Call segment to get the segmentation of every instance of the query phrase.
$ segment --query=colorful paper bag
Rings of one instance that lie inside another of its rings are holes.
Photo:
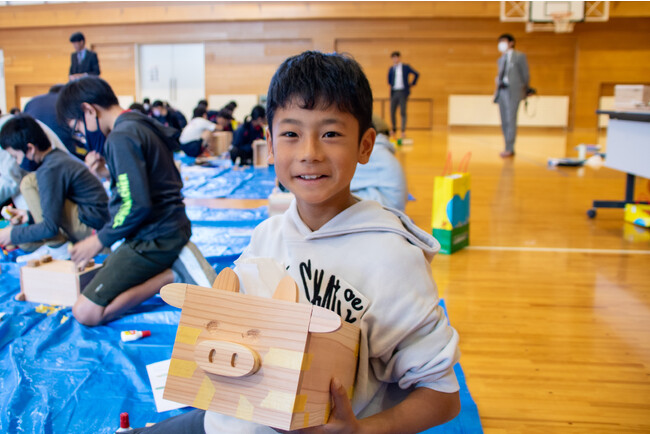
[[[467,170],[469,152],[463,159],[458,172],[445,175],[447,168],[451,166],[451,156],[448,155],[447,163],[442,176],[436,176],[434,182],[432,220],[432,234],[439,242],[441,246],[440,253],[450,254],[469,245],[470,190],[470,176]],[[463,161],[466,163],[463,169]]]

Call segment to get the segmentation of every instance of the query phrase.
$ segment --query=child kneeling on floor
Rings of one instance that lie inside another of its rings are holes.
[[[53,148],[46,134],[34,118],[28,115],[20,114],[7,121],[0,132],[0,144],[16,161],[22,169],[28,172],[21,180],[20,190],[28,206],[28,210],[9,208],[12,226],[0,230],[0,244],[5,245],[9,244],[18,245],[24,250],[33,251],[38,257],[48,254],[57,259],[69,259],[68,241],[75,243],[92,235],[93,230],[102,228],[109,219],[107,195],[101,183],[81,161],[64,151]],[[27,259],[30,254],[18,258],[18,263],[22,257]]]
[[[109,206],[111,220],[95,234],[74,245],[71,251],[71,258],[80,268],[104,248],[124,239],[123,243],[105,259],[103,266],[85,288],[72,309],[74,317],[83,324],[93,326],[108,321],[159,292],[161,287],[176,280],[204,284],[214,280],[214,271],[190,242],[191,226],[186,213],[181,192],[182,181],[173,159],[173,152],[179,148],[178,131],[140,113],[122,110],[111,87],[99,77],[86,77],[68,83],[60,92],[57,102],[57,117],[75,132],[85,136],[87,149],[95,155],[94,170],[100,175],[109,176],[112,194]]]

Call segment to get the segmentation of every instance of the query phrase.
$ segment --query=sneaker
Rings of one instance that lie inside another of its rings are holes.
[[[216,272],[204,257],[195,244],[189,241],[181,251],[176,261],[173,263],[171,268],[174,274],[174,283],[186,283],[206,287],[211,287],[217,275]]]
[[[58,247],[55,247],[44,245],[40,247],[33,252],[28,254],[16,257],[16,263],[25,263],[33,259],[40,259],[42,256],[49,255],[54,259],[59,260],[69,260],[70,258],[69,248],[71,245],[70,241]]]

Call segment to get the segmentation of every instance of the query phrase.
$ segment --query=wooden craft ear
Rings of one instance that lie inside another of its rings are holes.
[[[238,277],[231,268],[224,268],[219,274],[213,283],[212,288],[222,290],[233,292],[239,292],[239,279]]]
[[[40,260],[41,263],[48,263],[52,261],[52,256],[50,255],[45,255],[41,257]]]
[[[341,326],[341,317],[333,311],[317,306],[313,306],[311,318],[309,326],[309,332],[318,333],[329,333],[338,330]]]
[[[160,293],[161,297],[166,303],[175,307],[182,308],[183,306],[186,289],[189,284],[179,283],[173,283],[164,286],[161,288]]]
[[[285,276],[278,284],[272,298],[278,300],[283,300],[298,303],[298,289],[295,281],[289,276]]]
[[[87,268],[89,268],[94,266],[95,264],[94,260],[92,259],[91,259],[87,262],[86,267]]]
[[[30,267],[38,267],[40,265],[40,261],[36,259],[32,259],[27,262],[27,266]]]

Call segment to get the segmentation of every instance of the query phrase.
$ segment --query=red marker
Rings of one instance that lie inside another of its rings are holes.
[[[121,340],[124,342],[134,341],[151,335],[151,332],[148,330],[141,331],[137,330],[130,330],[128,331],[122,331],[121,334]]]

